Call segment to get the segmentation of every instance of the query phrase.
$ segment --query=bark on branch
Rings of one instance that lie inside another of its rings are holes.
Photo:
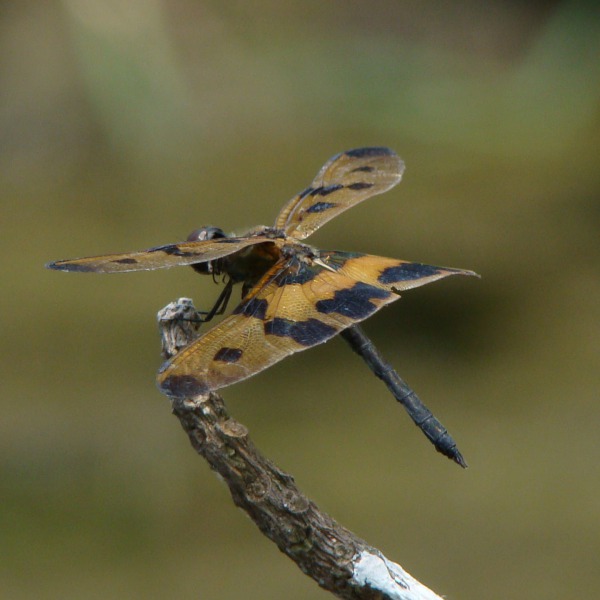
[[[311,577],[323,588],[344,599],[419,600],[442,600],[439,596],[412,577],[397,564],[390,561],[378,550],[339,524],[307,498],[296,485],[293,478],[259,453],[249,437],[247,428],[229,415],[221,397],[214,393],[204,396],[182,400],[171,399],[173,412],[178,417],[194,448],[227,483],[235,504],[246,512],[262,532],[296,563],[305,574]],[[158,315],[164,357],[169,358],[198,335],[198,315],[190,299],[182,298],[161,310]]]

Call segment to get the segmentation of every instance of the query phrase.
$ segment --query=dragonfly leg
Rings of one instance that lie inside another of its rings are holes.
[[[225,311],[231,296],[233,285],[232,280],[228,280],[225,286],[210,311],[206,312],[198,311],[198,315],[202,315],[199,321],[203,323],[208,322],[215,316],[223,314]]]

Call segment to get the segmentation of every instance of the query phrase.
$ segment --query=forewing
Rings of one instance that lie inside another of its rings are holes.
[[[183,350],[161,368],[157,382],[164,392],[174,397],[186,397],[204,394],[250,377],[289,355],[323,343],[344,329],[365,319],[385,305],[398,298],[398,291],[419,286],[450,275],[472,275],[472,272],[438,267],[368,255],[333,252],[323,252],[320,260],[310,265],[293,258],[287,265],[282,262],[274,266],[229,317]]]
[[[110,273],[160,269],[174,266],[195,264],[214,260],[232,254],[249,246],[262,243],[272,243],[267,239],[261,236],[221,238],[205,241],[184,242],[160,246],[141,251],[122,254],[115,254],[58,261],[47,264],[47,268],[64,271]]]
[[[288,235],[297,239],[304,239],[325,223],[339,214],[372,196],[383,193],[393,187],[400,181],[404,168],[404,163],[391,149],[383,147],[368,147],[351,150],[337,155],[330,159],[321,169],[309,187],[292,199],[282,210],[276,219],[275,228],[283,230]]]

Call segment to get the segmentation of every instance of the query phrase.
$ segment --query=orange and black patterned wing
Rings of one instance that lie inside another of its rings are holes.
[[[325,342],[344,329],[365,319],[385,305],[397,299],[399,291],[419,286],[454,274],[473,275],[470,271],[437,267],[370,255],[335,252],[323,252],[318,260],[310,264],[295,257],[278,263],[270,270],[230,316],[184,349],[161,367],[158,376],[158,386],[170,396],[187,397],[204,394],[250,377],[289,355]]]
[[[404,163],[391,149],[383,147],[367,147],[347,151],[331,158],[321,169],[309,187],[288,202],[277,217],[275,228],[283,230],[287,235],[297,239],[304,239],[329,220],[366,199],[389,190],[400,181],[404,168]]]
[[[122,254],[115,254],[58,261],[47,264],[47,268],[64,271],[87,272],[110,273],[160,269],[183,265],[190,265],[215,260],[232,254],[252,245],[264,243],[273,243],[269,239],[259,236],[251,237],[227,237],[203,241],[191,241],[159,246],[141,251]]]

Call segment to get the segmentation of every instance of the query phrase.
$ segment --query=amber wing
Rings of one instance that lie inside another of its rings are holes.
[[[297,239],[304,239],[329,220],[366,199],[377,194],[381,194],[394,186],[400,181],[404,168],[404,163],[391,149],[383,147],[368,147],[346,151],[331,158],[321,169],[309,187],[288,202],[277,217],[275,228],[284,230],[287,235]]]
[[[57,261],[47,264],[47,268],[64,271],[111,273],[159,269],[182,265],[190,265],[210,261],[227,256],[252,245],[264,243],[272,243],[269,239],[259,236],[222,238],[205,241],[184,242],[160,246],[141,251],[122,254],[115,254]]]
[[[188,397],[204,394],[247,378],[290,355],[324,342],[351,325],[365,319],[385,305],[397,299],[400,291],[425,284],[450,275],[472,275],[470,271],[437,267],[370,255],[335,252],[322,252],[319,263],[308,264],[294,257],[286,263],[282,261],[274,266],[229,317],[184,349],[162,367],[158,376],[158,384],[165,393],[175,397]]]

